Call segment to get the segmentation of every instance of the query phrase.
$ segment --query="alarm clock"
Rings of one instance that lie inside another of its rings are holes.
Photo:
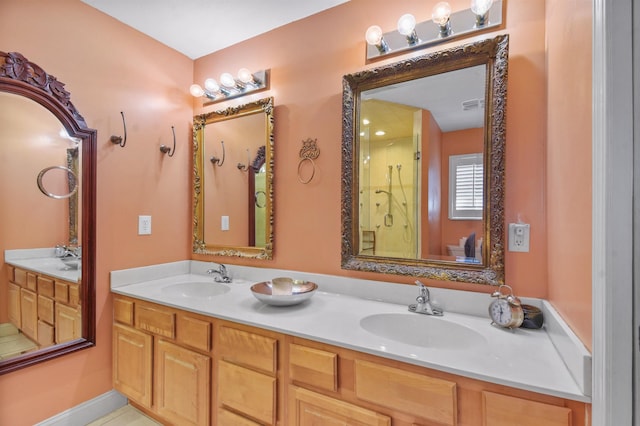
[[[516,296],[514,296],[510,286],[503,284],[492,295],[493,299],[489,306],[489,315],[492,321],[492,324],[505,328],[511,329],[520,327],[522,325],[524,318],[524,314],[521,302]]]

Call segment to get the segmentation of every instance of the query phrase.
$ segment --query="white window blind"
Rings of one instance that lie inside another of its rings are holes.
[[[460,220],[481,220],[483,212],[483,157],[482,153],[475,153],[473,154],[454,155],[449,157],[449,219]]]

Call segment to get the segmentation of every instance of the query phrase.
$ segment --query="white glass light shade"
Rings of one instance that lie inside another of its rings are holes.
[[[205,87],[206,90],[213,93],[218,92],[220,88],[219,85],[215,79],[211,78],[207,78],[204,83]]]
[[[451,13],[451,9],[450,5],[446,2],[438,2],[434,7],[432,13],[432,18],[433,22],[442,27],[442,26],[446,25],[450,17]]]
[[[249,69],[245,68],[241,68],[238,72],[237,77],[239,81],[246,84],[250,83],[255,80],[254,79],[252,74]]]
[[[234,77],[229,73],[222,73],[220,77],[220,83],[224,86],[229,88],[233,88],[237,85],[236,84]]]
[[[367,30],[365,36],[367,43],[374,46],[380,45],[383,35],[382,29],[376,25],[371,25]]]
[[[470,8],[474,14],[482,16],[486,14],[489,10],[493,4],[493,0],[472,0]]]
[[[397,25],[397,29],[399,33],[403,35],[408,36],[412,34],[414,30],[416,25],[416,21],[415,17],[411,14],[403,14],[399,19]]]
[[[201,97],[204,95],[204,91],[201,86],[200,86],[197,84],[192,84],[190,87],[190,93],[195,97]]]

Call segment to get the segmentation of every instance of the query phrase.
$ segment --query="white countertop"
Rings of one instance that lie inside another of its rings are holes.
[[[265,281],[278,276],[291,276],[298,278],[295,274],[281,275],[282,271],[261,269],[263,279],[228,283],[229,291],[221,295],[205,298],[187,297],[163,290],[168,286],[184,282],[213,281],[212,277],[186,270],[148,267],[124,271],[114,271],[111,275],[112,292],[193,312],[330,344],[471,378],[589,403],[590,396],[582,392],[546,330],[504,330],[491,325],[487,316],[468,315],[446,310],[447,303],[440,304],[446,309],[443,317],[428,317],[435,321],[450,321],[472,329],[480,336],[479,342],[465,349],[451,349],[420,347],[377,336],[360,327],[360,320],[372,314],[393,313],[415,315],[407,312],[407,305],[367,299],[324,290],[322,276],[316,276],[314,280],[320,288],[311,299],[299,305],[287,307],[274,307],[263,304],[251,294],[250,286],[257,281]],[[417,294],[417,288],[410,286],[405,286]],[[335,285],[327,284],[326,288],[333,289]],[[416,328],[413,333],[419,334],[421,330]],[[415,297],[407,302],[412,303]]]
[[[81,270],[67,267],[59,258],[55,257],[53,248],[45,248],[43,249],[27,249],[5,250],[5,262],[13,266],[37,272],[56,278],[72,282],[78,282],[81,274]]]

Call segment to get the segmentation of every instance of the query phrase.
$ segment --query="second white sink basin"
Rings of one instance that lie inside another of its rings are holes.
[[[481,334],[466,326],[442,318],[419,314],[383,313],[385,314],[375,314],[362,318],[359,325],[367,331],[378,336],[406,344],[436,349],[466,349],[486,344],[486,340]]]
[[[173,284],[167,286],[162,289],[162,292],[170,296],[193,298],[210,298],[224,294],[230,291],[229,285],[218,283],[211,281],[195,282],[191,281]]]

